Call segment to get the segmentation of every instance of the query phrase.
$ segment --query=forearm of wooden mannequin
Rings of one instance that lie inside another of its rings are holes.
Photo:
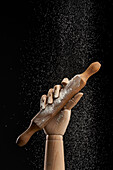
[[[44,170],[65,170],[64,157],[64,151],[63,140],[63,136],[61,135],[47,135],[46,138],[45,154],[44,166]]]
[[[70,118],[71,114],[71,110],[76,104],[80,99],[82,97],[83,93],[79,93],[70,100],[69,101],[66,105],[64,109],[61,111],[54,117],[52,119],[47,125],[47,126],[44,127],[44,131],[46,135],[46,140],[45,153],[44,170],[65,170],[64,155],[63,137],[63,134],[64,136],[66,130],[69,123]]]

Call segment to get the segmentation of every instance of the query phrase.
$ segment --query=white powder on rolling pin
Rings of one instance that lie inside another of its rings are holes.
[[[70,93],[71,90],[72,92],[72,88],[67,89],[69,90],[63,89],[61,89],[60,94],[60,95],[54,102],[55,104],[59,104],[66,96],[69,92]]]
[[[61,89],[60,94],[60,95],[56,100],[55,98],[54,103],[49,105],[49,103],[44,110],[40,113],[40,116],[39,114],[35,121],[36,124],[40,126],[44,121],[49,118],[48,116],[53,114],[53,112],[55,108],[55,106],[56,108],[58,104],[59,105],[64,98],[73,90],[73,88],[75,89],[79,87],[80,85],[80,81],[81,79],[79,75],[75,75],[77,76],[74,76],[66,86],[64,89]]]
[[[75,87],[73,88],[78,88],[80,85],[80,81],[81,79],[79,75],[75,75],[77,76],[74,76],[66,86],[66,88],[62,89],[61,89],[59,98],[54,101],[54,103],[60,103],[66,96],[66,95],[70,93],[70,91],[74,90],[72,88],[73,85]]]
[[[66,86],[66,88],[62,89],[61,88],[60,95],[57,99],[55,99],[53,104],[52,105],[48,105],[45,109],[45,113],[49,114],[53,114],[52,113],[54,109],[54,106],[60,103],[67,95],[68,94],[73,90],[72,87],[72,83],[74,87],[74,88],[78,88],[80,85],[80,81],[81,79],[79,75],[75,75],[77,76],[74,76]]]
[[[74,88],[78,88],[80,85],[81,78],[80,75],[75,75],[70,81],[67,85],[67,88],[71,87],[69,86],[74,86]]]

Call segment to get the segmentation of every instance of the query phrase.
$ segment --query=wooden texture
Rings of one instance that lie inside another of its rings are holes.
[[[48,102],[46,103],[51,104],[53,103],[53,89],[49,89],[48,94],[48,99],[47,97]]]
[[[64,109],[66,110],[61,111],[54,117],[53,117],[52,121],[49,122],[44,128],[44,130],[45,134],[50,135],[64,135],[64,134],[66,130],[70,120],[71,110],[70,110]]]
[[[102,65],[98,62],[93,62],[86,70],[86,71],[81,74],[79,74],[73,77],[69,82],[60,92],[60,96],[56,99],[54,101],[51,105],[49,104],[47,105],[45,109],[40,110],[38,114],[31,120],[31,126],[33,122],[35,124],[38,126],[37,131],[44,128],[53,117],[65,106],[68,101],[84,87],[89,77],[96,73],[100,68],[101,66]],[[19,138],[21,138],[21,135],[20,135],[17,141],[17,143],[20,147],[19,141]],[[25,145],[25,142],[24,143]]]
[[[44,128],[44,131],[47,136],[46,137],[45,157],[44,166],[44,170],[63,170],[65,169],[64,156],[63,140],[63,136],[66,130],[70,120],[71,113],[71,109],[73,108],[83,95],[83,93],[78,93],[70,100],[62,111],[61,111],[55,116],[53,118]]]
[[[69,83],[69,79],[68,78],[64,78],[61,83],[64,87],[66,85]]]
[[[44,170],[65,170],[64,157],[63,139],[64,138],[60,135],[49,135],[51,136],[46,136],[46,140],[45,155],[44,166]]]
[[[83,93],[77,93],[73,98],[69,100],[69,102],[64,106],[64,110],[65,109],[71,110],[78,102],[83,95]]]
[[[36,131],[40,130],[40,129],[36,124],[31,122],[31,123],[27,130],[20,135],[17,139],[16,142],[19,146],[23,146],[28,142],[31,137]]]
[[[61,88],[61,85],[55,85],[54,88],[54,98],[58,98],[59,96],[59,92]]]
[[[41,99],[40,100],[40,109],[45,109],[46,105],[46,95],[42,95]]]

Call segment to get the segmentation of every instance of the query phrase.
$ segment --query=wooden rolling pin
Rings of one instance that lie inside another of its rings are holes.
[[[60,96],[56,99],[54,100],[53,104],[48,104],[45,109],[41,109],[31,121],[30,125],[27,130],[20,135],[17,139],[16,142],[19,146],[23,146],[24,145],[28,142],[30,138],[35,132],[40,130],[44,128],[53,117],[64,107],[69,100],[85,86],[87,81],[89,77],[96,73],[100,69],[101,65],[99,62],[93,62],[86,70],[86,71],[81,74],[79,74],[73,77],[69,82],[60,92]]]

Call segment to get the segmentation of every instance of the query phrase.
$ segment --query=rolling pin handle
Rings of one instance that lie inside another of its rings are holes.
[[[90,76],[91,76],[97,72],[98,72],[101,66],[102,65],[98,62],[93,62],[86,70],[86,71],[81,74],[80,75],[80,76],[84,82],[86,82]]]
[[[18,146],[24,146],[26,143],[27,145],[27,143],[31,137],[36,131],[40,130],[40,129],[35,123],[31,121],[31,123],[27,130],[20,135],[17,139],[16,142]]]

